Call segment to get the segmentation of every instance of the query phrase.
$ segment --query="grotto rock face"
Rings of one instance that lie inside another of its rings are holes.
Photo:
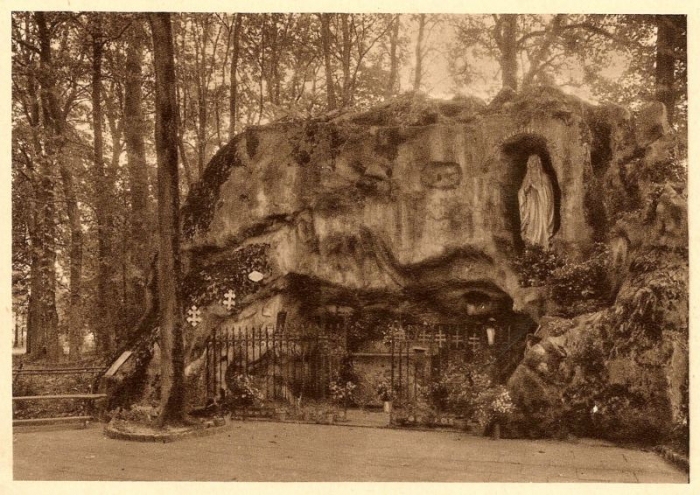
[[[673,157],[674,139],[670,135],[663,105],[655,102],[640,112],[636,128],[632,128],[629,113],[614,111],[609,113],[611,153],[607,168],[602,170],[604,196],[615,199],[605,204],[609,228],[605,237],[610,250],[608,265],[614,296],[609,306],[598,311],[567,318],[548,316],[540,319],[536,335],[537,343],[528,347],[523,360],[510,378],[508,386],[516,402],[541,423],[551,425],[556,418],[575,434],[654,443],[668,438],[680,429],[687,429],[688,409],[688,255],[687,188],[673,179],[684,174]],[[629,139],[635,133],[639,140]]]
[[[183,231],[190,262],[189,302],[206,308],[205,319],[221,310],[221,294],[210,297],[193,274],[205,272],[208,266],[246,256],[245,251],[256,251],[245,269],[263,272],[265,278],[257,284],[248,282],[243,274],[233,274],[229,285],[237,285],[239,307],[227,317],[230,322],[256,324],[273,323],[278,309],[286,306],[289,318],[308,318],[332,304],[355,308],[378,305],[400,313],[415,313],[425,320],[444,322],[472,315],[515,309],[538,316],[538,291],[521,289],[511,261],[523,246],[518,192],[526,174],[528,157],[537,156],[552,192],[551,248],[574,253],[586,251],[598,227],[593,214],[600,199],[590,196],[587,183],[593,172],[591,161],[592,132],[586,121],[591,108],[553,88],[541,88],[522,95],[504,95],[487,107],[474,99],[432,102],[417,97],[400,99],[365,113],[338,116],[333,119],[276,124],[249,129],[220,150],[210,163],[200,184],[194,187],[183,208]]]
[[[663,434],[661,425],[682,423],[687,402],[687,189],[664,181],[676,151],[661,105],[652,103],[635,117],[626,109],[614,106],[592,106],[552,88],[536,88],[522,93],[502,92],[488,106],[473,98],[440,102],[405,96],[370,111],[299,122],[282,122],[246,130],[218,152],[183,205],[182,226],[186,254],[185,307],[197,306],[203,320],[187,332],[188,375],[202,369],[202,343],[213,329],[279,324],[281,314],[289,325],[322,322],[330,315],[375,311],[432,323],[451,323],[517,311],[527,314],[540,324],[536,336],[507,384],[515,401],[540,424],[569,423],[574,433],[589,435],[608,430],[627,437],[642,430]],[[567,317],[557,316],[547,284],[524,288],[515,265],[523,249],[520,191],[525,180],[528,161],[540,162],[544,182],[549,186],[553,212],[547,212],[542,247],[573,262],[586,259],[594,243],[607,244],[606,276],[609,289],[607,308]]]

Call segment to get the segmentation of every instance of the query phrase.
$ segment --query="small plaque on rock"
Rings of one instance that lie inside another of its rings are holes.
[[[462,175],[462,171],[461,167],[458,163],[450,162],[441,162],[435,161],[425,165],[421,171],[421,181],[423,185],[430,188],[445,189],[451,189],[455,188],[461,183]]]

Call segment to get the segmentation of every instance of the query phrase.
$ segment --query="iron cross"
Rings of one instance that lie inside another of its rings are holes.
[[[435,335],[435,339],[438,345],[438,347],[442,347],[442,344],[446,342],[447,338],[446,334],[444,333],[443,332],[441,328],[439,328],[437,333]]]
[[[472,348],[472,352],[476,352],[478,347],[480,346],[480,341],[479,337],[474,334],[472,334],[469,338],[469,344]]]

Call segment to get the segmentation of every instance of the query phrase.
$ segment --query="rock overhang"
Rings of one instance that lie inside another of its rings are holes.
[[[556,225],[552,244],[576,250],[591,244],[593,229],[587,210],[586,182],[593,174],[591,163],[591,130],[586,121],[592,110],[581,101],[549,88],[506,98],[486,106],[475,101],[439,103],[404,98],[377,109],[320,120],[274,124],[248,130],[235,138],[212,159],[202,182],[193,188],[183,210],[183,229],[187,246],[193,253],[208,245],[224,251],[259,241],[271,244],[269,280],[294,274],[351,291],[385,291],[422,295],[436,301],[452,301],[442,306],[464,312],[472,306],[469,300],[486,300],[497,311],[523,298],[512,263],[522,246],[517,194],[529,154],[538,154],[556,190]]]

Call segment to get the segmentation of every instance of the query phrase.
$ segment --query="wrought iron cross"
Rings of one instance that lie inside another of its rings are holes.
[[[224,306],[226,306],[227,310],[230,311],[236,303],[235,301],[236,295],[234,291],[233,290],[229,290],[224,296]]]
[[[194,327],[196,327],[202,320],[201,316],[201,311],[194,305],[188,310],[188,314],[187,321]]]
[[[472,348],[472,352],[476,352],[478,348],[480,345],[480,341],[479,337],[474,334],[472,334],[469,338],[469,344]]]
[[[438,347],[442,347],[442,344],[446,342],[447,338],[447,337],[443,332],[441,328],[440,327],[435,335],[435,339],[438,345]]]

